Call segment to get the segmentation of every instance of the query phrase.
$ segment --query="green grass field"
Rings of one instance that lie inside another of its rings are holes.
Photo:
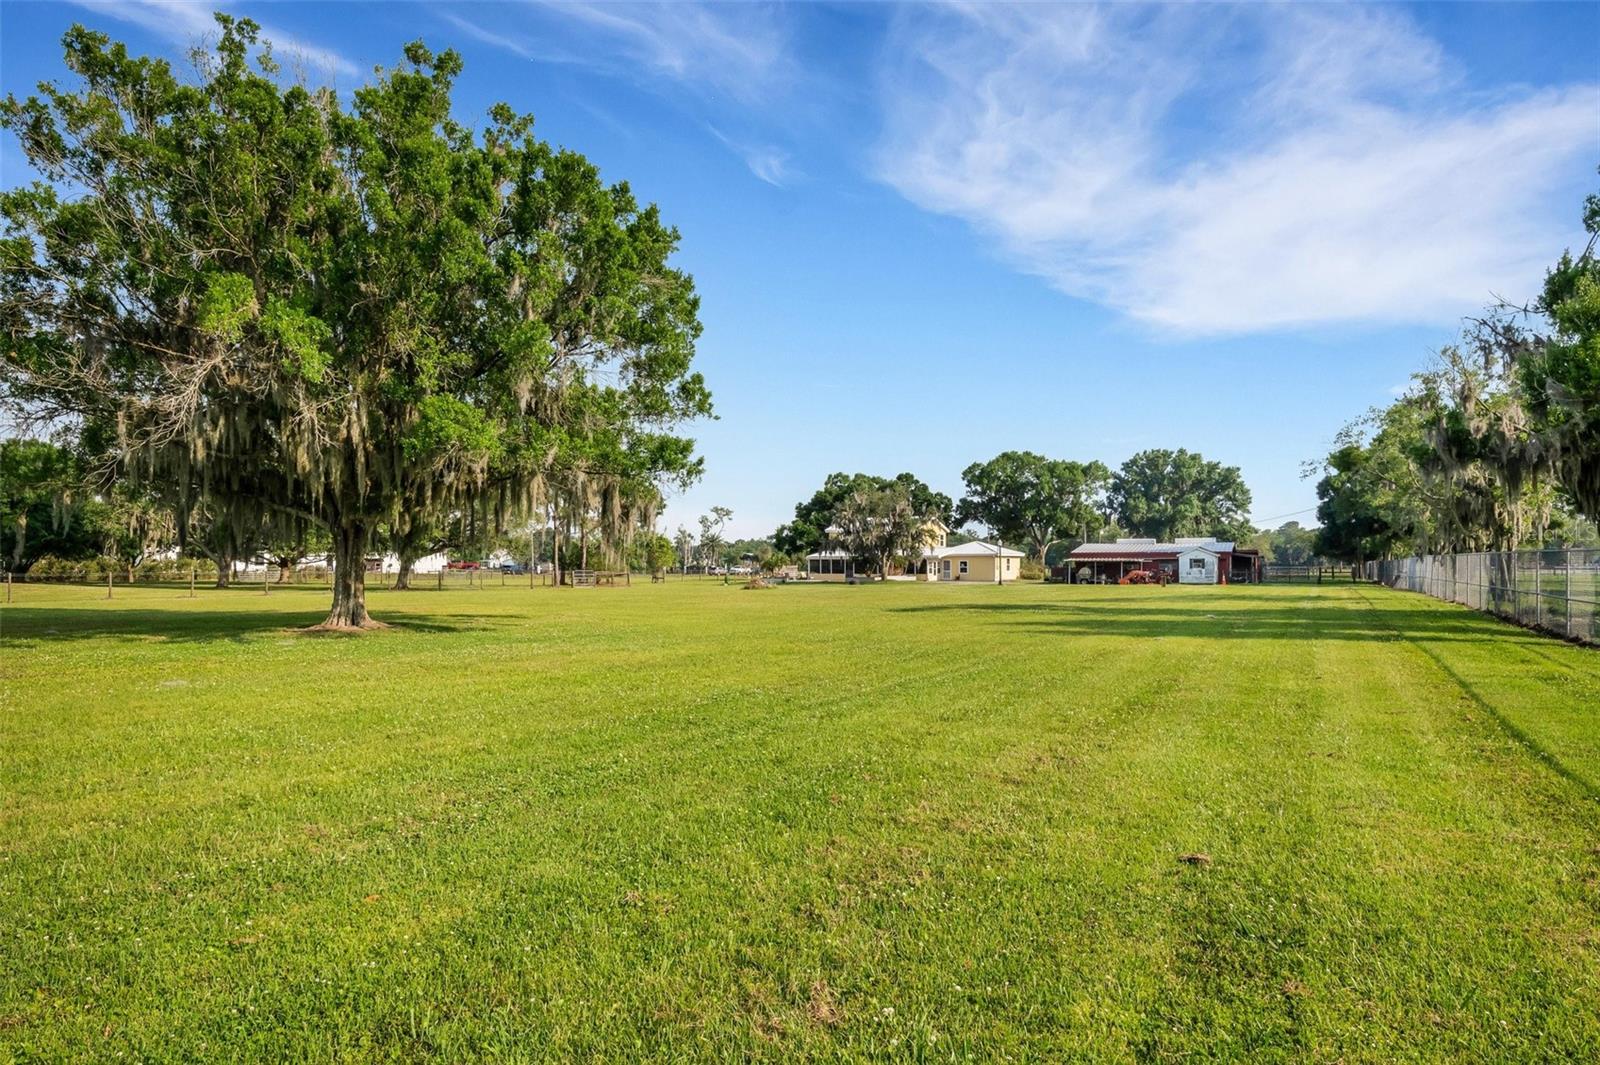
[[[0,1060],[1067,1060],[1600,1060],[1600,656],[1416,595],[1352,586],[1207,589],[921,586],[743,588],[678,582],[615,589],[373,592],[370,605],[394,629],[361,637],[299,635],[326,610],[325,590],[186,592],[21,586],[3,616],[4,709],[0,721]]]

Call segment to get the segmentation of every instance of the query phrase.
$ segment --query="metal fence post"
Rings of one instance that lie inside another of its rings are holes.
[[[1522,617],[1521,610],[1521,596],[1522,590],[1520,576],[1517,571],[1517,560],[1514,554],[1508,554],[1507,560],[1513,597],[1513,617],[1519,621]]]
[[[1569,639],[1574,637],[1572,611],[1573,604],[1572,587],[1573,553],[1571,548],[1564,552],[1565,576],[1565,634]]]

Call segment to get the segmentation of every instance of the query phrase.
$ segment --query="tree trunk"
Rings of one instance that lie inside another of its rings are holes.
[[[217,572],[215,587],[219,589],[225,589],[229,587],[233,560],[230,556],[213,556],[213,560],[216,564]]]
[[[411,580],[414,570],[415,559],[409,552],[403,551],[399,553],[399,567],[394,588],[398,590],[408,590],[412,587]]]
[[[333,532],[334,563],[332,608],[326,619],[313,629],[324,631],[351,631],[386,627],[368,616],[365,603],[365,559],[369,536],[368,526],[361,522],[352,522],[337,527]]]
[[[20,563],[24,553],[27,527],[27,516],[25,512],[18,514],[15,520],[15,537],[10,568],[14,571],[21,571]]]

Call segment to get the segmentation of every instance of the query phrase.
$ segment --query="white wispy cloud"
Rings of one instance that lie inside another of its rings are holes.
[[[774,6],[755,3],[627,3],[530,0],[533,7],[565,21],[581,38],[608,44],[607,48],[585,49],[592,62],[642,66],[686,84],[706,87],[747,102],[760,96],[789,74],[791,61],[786,22]]]
[[[741,103],[753,103],[786,81],[794,69],[785,22],[773,6],[753,3],[607,3],[525,0],[518,4],[435,6],[437,17],[474,39],[526,59],[587,67],[612,76],[639,81],[667,81],[687,90],[722,96]]]
[[[469,38],[530,61],[578,66],[657,90],[674,89],[694,111],[719,113],[737,127],[749,125],[748,116],[793,82],[795,63],[788,37],[788,23],[775,6],[752,3],[605,3],[526,0],[521,4],[492,6],[454,5],[435,7],[437,17]],[[766,137],[727,134],[709,122],[705,125],[714,138],[740,158],[757,179],[782,188],[797,176],[789,151]],[[491,10],[495,18],[491,24],[484,15]]]
[[[183,48],[217,37],[218,28],[212,14],[221,5],[205,0],[190,3],[184,0],[68,0],[74,5],[92,13],[136,25]],[[335,50],[316,45],[262,23],[262,36],[272,43],[274,58],[288,71],[302,66],[307,73],[357,77],[364,73],[363,67]]]
[[[1600,88],[1592,84],[1488,99],[1466,93],[1441,48],[1398,13],[1351,8],[999,7],[972,5],[904,13],[892,26],[881,83],[886,123],[876,156],[877,174],[916,204],[971,221],[1010,259],[1071,294],[1101,302],[1155,326],[1188,333],[1235,333],[1328,322],[1433,320],[1481,305],[1494,292],[1523,293],[1573,234],[1575,206],[1550,197],[1600,154]]]
[[[474,22],[448,7],[437,7],[434,12],[439,18],[471,39],[499,48],[524,59],[536,59],[541,58],[530,42],[519,34],[507,32],[505,28],[491,29]]]
[[[781,148],[770,144],[737,139],[724,133],[715,126],[707,126],[708,130],[718,140],[741,158],[754,176],[760,180],[777,187],[786,187],[797,175],[791,164],[789,153]]]

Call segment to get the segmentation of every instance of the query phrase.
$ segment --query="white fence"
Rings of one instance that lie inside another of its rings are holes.
[[[1449,555],[1429,555],[1367,564],[1367,578],[1394,588],[1414,591],[1496,615],[1563,637],[1594,644],[1600,641],[1600,550],[1561,550],[1468,553]]]

